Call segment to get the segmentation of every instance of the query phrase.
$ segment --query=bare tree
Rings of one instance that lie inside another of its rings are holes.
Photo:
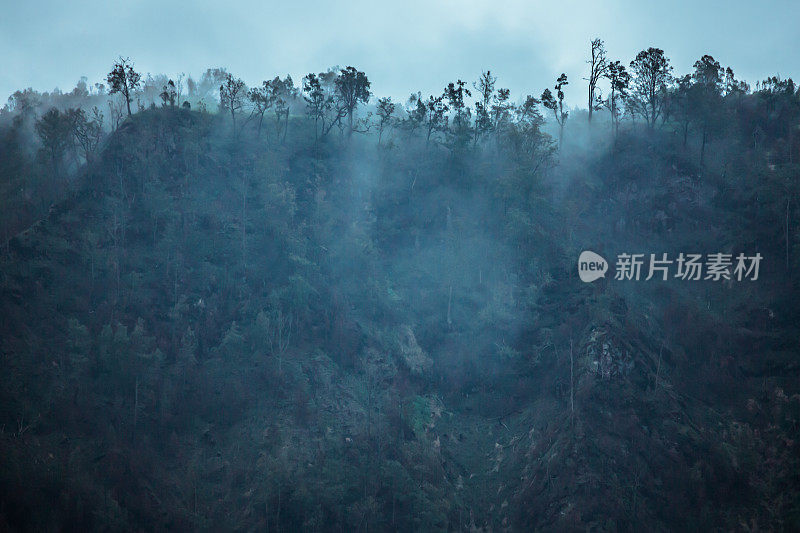
[[[600,101],[600,95],[596,94],[598,81],[607,73],[609,66],[607,59],[603,41],[596,37],[591,43],[591,58],[587,62],[590,66],[590,74],[588,79],[588,121],[591,123],[593,111],[599,109]]]

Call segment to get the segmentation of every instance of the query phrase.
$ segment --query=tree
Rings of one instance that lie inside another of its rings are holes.
[[[616,138],[619,129],[620,103],[628,96],[628,92],[630,81],[630,75],[624,66],[618,61],[614,61],[609,63],[603,77],[609,80],[610,88],[610,92],[609,97],[605,100],[604,105],[608,108],[611,115],[613,129]]]
[[[665,110],[668,83],[670,83],[672,67],[661,49],[651,47],[646,50],[640,52],[630,64],[632,75],[631,101],[633,113],[638,113],[643,117],[650,128],[654,127],[658,119],[663,117]]]
[[[463,146],[468,140],[471,134],[471,111],[466,102],[466,97],[471,97],[471,92],[466,87],[466,82],[457,79],[457,82],[448,84],[444,91],[443,96],[447,101],[450,114],[450,126],[447,130],[452,137],[451,148],[455,148]]]
[[[390,122],[395,110],[395,104],[392,102],[390,97],[378,99],[377,111],[379,118],[379,135],[378,144],[381,144],[382,135],[385,128]]]
[[[689,128],[694,119],[689,102],[692,89],[692,79],[691,75],[687,74],[675,80],[674,86],[670,93],[670,106],[672,119],[678,124],[683,140],[683,147],[687,146]]]
[[[128,116],[132,116],[131,107],[131,103],[133,95],[141,83],[141,75],[134,70],[129,58],[121,58],[114,64],[113,70],[107,76],[107,81],[110,87],[109,94],[120,93],[125,100]]]
[[[425,122],[427,114],[427,107],[425,102],[421,96],[421,92],[411,94],[404,108],[406,116],[400,122],[400,126],[402,127],[412,134]]]
[[[175,83],[170,79],[164,87],[163,85],[163,89],[159,96],[162,100],[162,103],[165,108],[168,104],[170,107],[174,107],[178,96],[178,92],[176,88]]]
[[[68,114],[62,113],[57,108],[51,108],[35,123],[35,129],[42,143],[42,154],[47,158],[50,163],[53,173],[57,176],[60,172],[61,163],[68,147],[69,147],[71,130],[70,118]]]
[[[315,140],[326,136],[334,126],[338,126],[341,132],[343,127],[342,119],[348,115],[348,109],[339,91],[338,82],[340,76],[335,69],[330,69],[326,72],[306,75],[303,81],[304,98],[307,104],[307,115],[315,120]]]
[[[244,104],[244,100],[246,93],[246,87],[244,82],[238,78],[234,78],[232,74],[227,74],[224,81],[220,87],[220,107],[230,112],[232,118],[233,132],[234,139],[238,134],[236,127],[236,113],[241,110]]]
[[[319,77],[315,73],[310,73],[303,78],[303,85],[304,99],[307,105],[307,115],[314,120],[315,141],[319,135],[318,128],[319,121],[323,121],[323,129],[324,127],[325,110],[332,104],[326,96],[322,88]]]
[[[563,87],[568,84],[567,74],[563,73],[557,79],[554,88],[557,95],[557,99],[548,88],[541,94],[541,102],[543,106],[553,111],[556,120],[559,126],[559,147],[563,140],[563,131],[569,112],[564,110],[564,104],[563,106],[564,96]]]
[[[346,112],[348,120],[348,135],[352,135],[353,129],[353,117],[356,107],[361,103],[365,104],[369,101],[370,95],[369,91],[371,84],[364,72],[359,71],[351,65],[342,70],[335,80],[335,84],[337,95],[342,107]]]
[[[274,104],[277,97],[273,89],[271,81],[264,81],[260,87],[255,87],[248,92],[248,97],[253,105],[253,114],[258,117],[258,121],[257,136],[260,137],[264,115]]]
[[[298,90],[295,86],[291,76],[287,75],[283,80],[276,76],[271,82],[272,96],[274,103],[274,111],[276,118],[276,132],[278,136],[282,136],[282,142],[285,142],[288,130],[288,126],[290,110],[290,103],[296,99],[298,94]]]
[[[511,156],[517,170],[507,183],[506,194],[518,195],[522,198],[529,199],[536,189],[535,180],[531,180],[530,176],[536,175],[540,169],[546,166],[552,157],[554,149],[550,136],[540,131],[545,121],[539,110],[540,100],[528,94],[522,104],[516,107],[510,122],[503,135],[503,147]]]
[[[749,86],[746,82],[737,80],[731,67],[727,67],[725,70],[725,88],[724,93],[726,97],[733,94],[740,95],[747,93],[749,90]]]
[[[510,101],[510,90],[506,88],[500,88],[494,96],[491,110],[492,112],[492,121],[494,130],[500,132],[510,119],[510,114],[514,107],[514,106]],[[537,105],[540,102],[536,99]]]
[[[491,108],[491,104],[494,94],[494,89],[497,78],[491,75],[491,71],[487,70],[481,74],[478,82],[472,84],[477,92],[478,100],[475,105],[476,109],[475,128],[475,141],[477,142],[479,135],[490,131],[493,126],[492,118],[490,114]]]
[[[8,106],[10,110],[18,112],[23,116],[27,117],[33,115],[36,109],[42,102],[42,95],[30,87],[22,91],[16,90],[8,99]]]
[[[201,77],[199,82],[189,84],[190,91],[201,100],[208,98],[212,98],[213,94],[228,77],[228,71],[224,68],[209,68]]]
[[[110,127],[112,131],[116,131],[119,127],[124,117],[124,104],[117,99],[109,99],[107,103],[109,110],[109,121]]]
[[[593,111],[599,108],[600,96],[596,95],[597,85],[598,81],[607,74],[609,66],[603,41],[598,38],[591,41],[591,57],[587,62],[590,66],[590,74],[588,79],[588,121],[591,123]]]
[[[69,95],[72,97],[79,99],[84,99],[88,98],[90,94],[87,82],[88,80],[86,76],[82,76],[77,83],[76,86]]]
[[[517,123],[535,123],[538,127],[544,122],[538,108],[541,101],[530,95],[528,95],[523,103],[516,108],[516,115]]]
[[[692,75],[692,85],[689,91],[689,109],[700,129],[701,138],[700,165],[703,166],[706,145],[711,131],[716,125],[716,121],[722,106],[722,94],[724,89],[725,73],[719,63],[711,55],[705,55],[694,63],[694,71]]]
[[[435,131],[440,131],[447,128],[447,119],[446,114],[449,108],[443,96],[435,97],[431,95],[426,103],[426,123],[427,129],[426,142],[430,142],[432,135]]]
[[[103,114],[96,106],[93,108],[91,118],[87,117],[86,112],[80,109],[69,110],[70,116],[70,121],[73,136],[83,152],[85,161],[90,164],[102,138]]]

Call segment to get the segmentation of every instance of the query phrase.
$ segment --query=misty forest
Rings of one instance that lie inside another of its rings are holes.
[[[147,74],[134,58],[110,58],[104,80],[81,79],[71,91],[17,90],[0,113],[0,529],[15,531],[585,531],[787,531],[800,529],[800,274],[800,89],[786,76],[744,81],[710,55],[700,55],[690,72],[676,72],[666,51],[649,47],[632,58],[613,58],[598,38],[585,46],[586,71],[553,75],[551,84],[517,95],[502,87],[494,70],[466,74],[432,95],[414,91],[401,101],[373,93],[370,73],[340,65],[296,79],[264,72],[265,82],[250,87],[224,67],[194,77]],[[758,278],[615,280],[615,258],[622,253],[683,253],[763,255]],[[584,284],[578,276],[578,257],[586,249],[601,254],[611,264],[604,278]],[[570,108],[563,97],[565,85],[581,86],[584,105]]]

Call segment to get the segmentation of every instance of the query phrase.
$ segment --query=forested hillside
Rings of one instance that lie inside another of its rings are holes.
[[[1,530],[524,531],[797,530],[800,526],[800,382],[798,375],[800,228],[800,92],[791,79],[772,78],[750,87],[706,54],[685,75],[674,72],[664,51],[651,47],[629,61],[611,61],[599,40],[592,42],[587,109],[568,109],[563,97],[567,74],[533,95],[510,94],[488,70],[475,83],[456,80],[435,96],[415,92],[404,104],[372,93],[368,74],[348,66],[306,76],[298,85],[287,75],[250,88],[224,69],[210,69],[198,80],[143,76],[122,58],[101,85],[81,81],[71,93],[17,91],[0,114],[0,178],[3,234],[0,255],[0,526]],[[611,260],[622,253],[762,254],[759,277],[751,280],[614,279],[614,268],[591,285],[578,279],[578,255],[590,249]]]

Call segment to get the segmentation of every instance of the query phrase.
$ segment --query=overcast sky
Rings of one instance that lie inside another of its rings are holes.
[[[589,41],[597,35],[605,40],[609,57],[628,63],[638,51],[651,45],[664,49],[678,72],[688,72],[693,62],[707,52],[751,83],[772,74],[800,77],[800,0],[725,1],[677,0],[656,3],[646,0],[548,1],[505,1],[403,0],[392,4],[359,0],[284,2],[241,0],[184,2],[166,1],[85,1],[43,0],[27,2],[16,1],[0,9],[0,104],[15,90],[30,86],[38,90],[71,89],[82,74],[92,83],[103,80],[117,55],[129,56],[140,72],[199,75],[208,67],[223,66],[252,85],[277,74],[291,74],[297,82],[308,71],[319,71],[333,65],[352,65],[368,73],[374,93],[405,99],[412,90],[439,94],[446,83],[459,78],[472,81],[486,68],[498,76],[498,85],[511,88],[515,100],[528,93],[537,95],[564,71],[572,82],[567,93],[568,104],[586,106],[584,82]]]

